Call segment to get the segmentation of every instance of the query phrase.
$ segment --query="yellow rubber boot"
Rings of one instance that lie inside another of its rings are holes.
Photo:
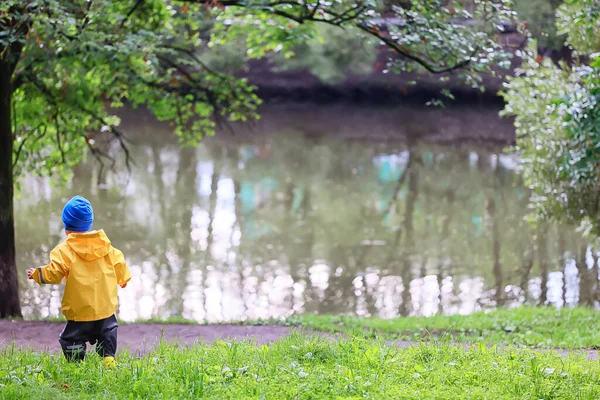
[[[117,363],[114,357],[110,356],[108,356],[103,358],[104,367],[110,369],[112,369],[116,367],[117,365]]]

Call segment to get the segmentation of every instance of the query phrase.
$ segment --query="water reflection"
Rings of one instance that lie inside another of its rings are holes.
[[[241,320],[284,316],[305,312],[336,313],[383,316],[468,313],[485,308],[520,304],[597,305],[599,256],[577,232],[551,224],[531,228],[524,220],[528,205],[528,192],[515,170],[516,160],[496,146],[426,144],[411,137],[399,143],[377,143],[327,138],[349,130],[348,122],[336,120],[327,136],[309,135],[297,120],[291,120],[278,127],[277,134],[218,138],[205,141],[198,149],[180,149],[166,128],[152,122],[135,124],[133,153],[137,166],[129,177],[123,169],[120,174],[104,173],[92,162],[78,166],[68,188],[53,188],[48,180],[26,177],[16,207],[19,270],[46,263],[47,252],[62,239],[60,216],[62,205],[74,191],[89,197],[95,207],[97,226],[104,228],[115,245],[124,251],[135,279],[120,295],[120,317],[125,320],[176,315],[203,321]],[[61,288],[56,286],[39,287],[21,281],[23,310],[27,317],[59,316]],[[456,132],[455,125],[442,128]]]

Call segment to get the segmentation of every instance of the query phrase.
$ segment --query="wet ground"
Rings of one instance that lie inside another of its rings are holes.
[[[212,342],[216,340],[251,340],[258,344],[265,344],[288,336],[294,328],[275,325],[233,325],[229,324],[215,325],[142,324],[124,324],[119,327],[118,334],[118,345],[120,350],[127,349],[132,353],[142,355],[147,353],[161,340],[178,343],[182,345],[190,345],[196,342]],[[53,322],[19,321],[0,320],[0,348],[15,345],[20,348],[27,348],[38,351],[60,352],[58,337],[65,323]],[[572,350],[578,354],[586,355],[588,360],[593,361],[598,360],[599,356],[598,350]],[[404,348],[411,346],[418,346],[420,342],[404,341],[390,341],[389,344]],[[569,350],[560,349],[550,350],[539,351],[555,351],[564,356],[570,354]],[[325,333],[311,332],[311,334],[322,334],[325,338],[332,335]],[[457,343],[454,345],[469,348],[468,344]]]
[[[240,340],[253,340],[260,344],[262,344],[282,338],[290,334],[291,328],[273,325],[252,326],[248,325],[194,325],[148,324],[123,324],[118,329],[118,345],[120,350],[128,349],[132,352],[143,354],[147,352],[158,343],[161,339],[168,342],[175,341],[181,344],[192,344],[197,341],[210,342],[221,339]],[[29,348],[40,351],[60,351],[58,338],[65,324],[56,322],[18,321],[0,320],[0,347],[5,347],[14,344],[18,347]]]

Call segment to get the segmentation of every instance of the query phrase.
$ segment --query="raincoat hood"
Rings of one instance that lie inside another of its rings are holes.
[[[81,233],[70,233],[67,238],[66,242],[71,249],[80,257],[86,261],[93,261],[105,257],[111,249],[111,242],[102,229],[98,231],[96,231]]]

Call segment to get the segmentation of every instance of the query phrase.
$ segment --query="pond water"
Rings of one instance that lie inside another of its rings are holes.
[[[25,176],[16,206],[18,268],[23,279],[27,268],[46,264],[48,251],[64,239],[60,217],[63,203],[76,193],[88,197],[95,208],[96,223],[125,254],[135,279],[120,294],[120,319],[180,316],[206,322],[280,317],[310,312],[382,316],[470,313],[482,309],[526,303],[559,305],[596,304],[599,262],[585,240],[572,229],[548,224],[531,227],[526,221],[529,193],[517,171],[517,159],[501,150],[512,136],[510,123],[497,119],[497,111],[388,109],[384,110],[297,109],[266,111],[263,120],[252,127],[234,127],[235,135],[223,132],[194,149],[181,149],[165,124],[157,123],[140,111],[126,115],[122,128],[131,135],[130,147],[135,164],[130,174],[121,166],[110,172],[91,160],[75,168],[73,179],[64,187],[53,186],[51,180]],[[21,279],[21,300],[26,318],[59,316],[62,286],[39,286]]]

